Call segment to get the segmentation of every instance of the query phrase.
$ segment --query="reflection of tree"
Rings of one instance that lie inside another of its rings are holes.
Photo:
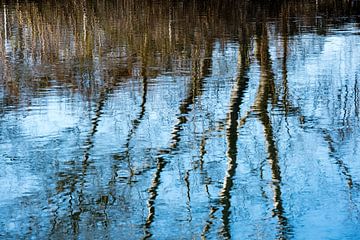
[[[227,165],[227,169],[222,189],[220,191],[220,202],[223,206],[222,215],[222,220],[223,226],[221,230],[221,234],[227,239],[231,238],[229,226],[230,217],[231,197],[230,191],[231,191],[233,185],[233,181],[237,164],[237,151],[238,129],[238,122],[240,111],[240,106],[243,100],[244,95],[247,88],[248,82],[247,72],[249,67],[249,44],[246,40],[240,43],[239,58],[239,74],[231,96],[230,109],[228,114],[226,130],[227,150],[226,155],[228,160]]]
[[[87,197],[84,192],[87,173],[90,166],[91,151],[94,147],[94,141],[93,139],[97,130],[101,117],[105,113],[103,109],[109,96],[113,91],[119,79],[112,78],[113,80],[105,83],[99,93],[98,100],[94,111],[95,115],[91,121],[92,126],[91,126],[90,131],[84,143],[85,148],[83,155],[81,173],[70,173],[64,174],[57,184],[57,188],[60,192],[66,190],[71,191],[66,194],[70,196],[69,207],[70,217],[72,222],[71,224],[73,232],[77,234],[78,228],[79,228],[78,223],[81,214],[88,211],[93,211],[86,206]],[[145,114],[145,107],[147,96],[147,92],[148,86],[146,72],[147,67],[146,63],[147,59],[146,52],[146,47],[144,48],[143,63],[141,74],[143,78],[142,101],[140,107],[140,112],[138,117],[132,121],[133,125],[128,134],[125,145],[127,154],[124,156],[128,158],[128,163],[130,174],[132,174],[129,152],[130,148],[130,142]],[[115,163],[113,166],[113,175],[108,185],[114,189],[118,168]],[[97,203],[107,206],[110,200],[108,195],[102,195],[97,199]],[[55,225],[60,223],[55,215],[53,227],[54,230],[57,226]],[[114,192],[109,192],[115,202],[116,198]],[[104,215],[107,219],[107,215],[104,208]],[[55,213],[59,210],[59,206]],[[77,211],[73,209],[79,209]]]
[[[261,77],[256,99],[253,108],[258,114],[257,116],[264,128],[265,139],[267,146],[268,159],[272,175],[272,186],[274,194],[273,198],[274,204],[273,214],[278,218],[278,239],[287,239],[288,235],[291,231],[287,218],[285,217],[285,213],[282,202],[281,183],[282,185],[281,172],[279,162],[278,152],[275,141],[275,138],[273,134],[272,124],[269,116],[268,107],[268,103],[271,98],[274,103],[275,95],[275,82],[271,64],[271,59],[269,51],[269,46],[266,23],[262,23],[258,29],[260,34],[257,36],[258,48],[257,57],[260,65]]]
[[[239,118],[240,106],[243,100],[243,97],[247,88],[248,80],[247,74],[250,62],[249,57],[249,51],[250,49],[247,29],[243,29],[242,38],[240,42],[239,56],[238,63],[239,63],[237,79],[232,91],[229,110],[226,121],[226,132],[227,150],[226,155],[228,160],[226,174],[224,180],[223,186],[219,193],[220,203],[223,207],[222,212],[222,221],[223,225],[221,231],[222,236],[227,239],[231,238],[229,226],[231,201],[231,194],[230,194],[233,184],[233,180],[237,164],[237,147]],[[214,215],[218,208],[210,207],[209,219],[203,230],[202,235],[204,238],[210,229]]]
[[[358,191],[359,185],[356,181],[354,183],[353,178],[353,177],[350,171],[350,169],[344,160],[339,154],[336,148],[336,144],[337,144],[331,134],[327,129],[322,129],[321,132],[325,141],[328,145],[329,153],[329,157],[333,159],[333,164],[335,164],[338,168],[340,173],[346,181],[349,190],[348,195],[349,193],[349,203],[351,204],[353,211],[355,211],[359,216],[360,212],[360,209],[358,205],[357,201],[354,201],[353,196],[354,190]]]
[[[330,134],[327,130],[323,129],[322,131],[324,136],[324,140],[327,142],[330,154],[331,157],[334,158],[335,161],[334,162],[338,167],[340,171],[341,174],[343,175],[347,182],[349,188],[351,189],[353,186],[353,178],[348,167],[344,162],[337,154],[336,149],[334,145],[334,141]]]
[[[103,109],[109,96],[113,89],[116,83],[114,82],[108,82],[101,90],[99,94],[97,103],[94,112],[94,116],[91,120],[91,128],[84,142],[84,151],[82,156],[81,169],[75,172],[69,172],[60,174],[60,180],[57,181],[57,188],[56,186],[57,194],[51,198],[55,199],[62,195],[69,196],[69,215],[73,234],[77,235],[79,227],[78,224],[81,214],[91,210],[86,207],[86,197],[84,192],[86,179],[90,165],[91,150],[94,148],[94,137],[98,129],[99,123],[104,112]],[[54,213],[54,221],[51,235],[54,234],[57,227],[61,222],[57,215],[61,207],[58,205]],[[75,166],[76,162],[74,160],[69,163]],[[63,193],[66,189],[70,192]]]
[[[355,77],[354,88],[354,99],[355,115],[358,120],[359,120],[359,109],[360,111],[359,102],[359,91],[358,80],[358,76],[356,73]]]
[[[145,116],[148,93],[148,79],[154,79],[163,72],[176,74],[182,74],[190,69],[193,73],[188,93],[179,106],[179,114],[173,127],[171,143],[167,148],[161,149],[156,157],[156,167],[149,190],[148,213],[145,225],[145,237],[150,237],[155,214],[155,205],[162,173],[169,160],[180,148],[182,132],[187,122],[192,106],[202,94],[204,78],[210,74],[212,44],[215,38],[222,43],[229,39],[238,39],[239,31],[237,24],[245,25],[260,12],[267,16],[280,17],[279,4],[282,8],[281,32],[283,44],[282,80],[281,85],[283,92],[282,98],[278,99],[279,92],[276,88],[269,51],[269,39],[267,25],[263,23],[258,25],[256,56],[260,65],[261,76],[255,102],[245,116],[240,116],[240,109],[247,86],[247,73],[250,66],[249,57],[248,40],[254,37],[252,32],[248,32],[245,41],[240,41],[238,77],[232,92],[230,107],[225,126],[227,148],[226,152],[227,164],[223,185],[219,194],[219,207],[210,207],[209,220],[204,228],[203,236],[209,231],[217,209],[221,209],[221,233],[224,238],[230,238],[231,193],[236,172],[238,131],[250,117],[255,117],[263,126],[269,165],[272,176],[273,202],[273,213],[278,223],[278,238],[287,238],[291,231],[282,202],[281,175],[280,162],[273,125],[268,109],[270,103],[277,107],[283,108],[286,117],[295,110],[291,105],[287,75],[288,47],[290,36],[297,33],[299,23],[289,23],[289,19],[295,16],[305,16],[298,21],[309,26],[313,25],[314,4],[303,4],[308,1],[275,1],[273,5],[259,0],[266,8],[256,3],[251,4],[244,1],[186,1],[179,4],[173,1],[161,2],[165,4],[156,4],[152,2],[122,0],[114,1],[97,1],[75,0],[66,2],[50,1],[29,1],[19,4],[14,8],[7,8],[8,1],[1,1],[3,10],[0,27],[0,44],[1,84],[5,93],[0,105],[11,106],[18,104],[21,99],[22,91],[29,91],[28,96],[34,97],[38,90],[51,88],[55,79],[57,85],[67,87],[92,99],[95,94],[99,95],[91,128],[85,140],[81,166],[77,169],[74,162],[74,169],[59,173],[57,184],[57,195],[51,198],[55,199],[64,194],[70,197],[69,208],[73,231],[77,232],[80,215],[89,210],[85,203],[86,182],[91,166],[91,152],[94,147],[94,138],[108,97],[116,83],[105,83],[103,79],[127,79],[139,73],[142,79],[142,94],[138,114],[132,122],[124,144],[125,151],[115,155],[111,178],[109,183],[110,195],[115,196],[119,159],[127,159],[130,177],[134,174],[142,174],[135,171],[132,164],[132,144],[135,140],[138,129]],[[329,147],[329,151],[350,189],[354,186],[349,167],[337,154],[331,134],[323,132],[324,138]],[[349,8],[347,1],[326,1],[318,0],[318,14],[341,11],[349,13],[357,10]],[[204,133],[200,145],[200,169],[204,172],[204,155],[206,151],[206,141],[217,127],[211,126]],[[185,172],[185,182],[187,190],[187,203],[190,207],[191,170]],[[355,78],[355,113],[358,117],[358,82]],[[347,102],[344,106],[344,126],[349,124],[346,109],[351,108]],[[107,204],[109,199],[107,195],[101,195],[98,201]],[[352,96],[346,92],[345,103]],[[340,3],[340,10],[336,10],[335,3]],[[198,57],[205,50],[205,57]],[[10,38],[13,43],[6,47]],[[186,25],[182,21],[178,19],[186,19]],[[261,21],[267,21],[265,16]],[[193,60],[190,65],[188,59]]]
[[[155,201],[158,194],[158,188],[161,182],[161,175],[166,165],[168,160],[165,158],[168,156],[173,156],[178,148],[181,140],[181,132],[183,131],[184,127],[188,120],[187,115],[192,111],[191,107],[195,102],[201,95],[203,91],[203,85],[204,79],[209,72],[211,62],[208,60],[211,59],[212,49],[211,47],[208,48],[206,48],[205,57],[202,62],[199,56],[199,49],[195,49],[196,57],[193,58],[192,69],[192,75],[190,85],[188,89],[187,97],[183,100],[179,107],[180,114],[177,118],[177,121],[173,128],[170,146],[168,148],[160,150],[156,159],[156,170],[153,176],[150,188],[148,190],[149,194],[149,198],[147,203],[148,207],[148,216],[147,216],[144,228],[145,228],[145,234],[144,238],[146,239],[152,236],[150,229],[155,217]],[[187,180],[189,177],[187,174]],[[190,199],[190,196],[187,198]]]
[[[134,137],[139,126],[145,115],[146,111],[146,107],[148,88],[148,79],[147,75],[148,61],[148,43],[146,40],[142,49],[142,64],[141,68],[142,86],[142,94],[140,107],[140,111],[137,117],[131,122],[132,124],[130,129],[127,135],[126,140],[124,146],[124,152],[114,155],[114,159],[117,161],[124,160],[128,163],[129,176],[129,181],[131,181],[131,177],[136,173],[132,166],[130,153],[132,149],[131,150],[130,144]],[[113,164],[113,171],[110,183],[109,184],[113,185],[116,181],[117,174],[118,168],[117,164]]]
[[[257,24],[257,49],[256,56],[260,66],[261,75],[259,85],[254,104],[251,109],[251,111],[246,113],[240,120],[239,117],[240,106],[244,92],[246,88],[246,74],[249,61],[247,57],[249,53],[240,49],[242,66],[239,70],[239,77],[231,98],[230,108],[230,112],[228,116],[227,127],[227,140],[228,146],[227,150],[228,166],[224,180],[223,187],[220,192],[220,202],[223,206],[222,215],[222,227],[220,233],[227,239],[231,238],[229,226],[229,218],[231,203],[231,190],[233,183],[233,178],[235,174],[236,166],[238,131],[238,127],[243,127],[249,117],[254,116],[259,119],[264,128],[264,133],[270,167],[272,174],[272,186],[274,194],[273,200],[274,204],[273,214],[278,218],[278,239],[287,239],[288,235],[291,231],[288,221],[286,217],[282,202],[281,181],[281,172],[279,164],[279,159],[271,122],[268,110],[268,103],[276,104],[277,100],[274,75],[272,71],[271,60],[269,50],[269,46],[266,23]],[[211,220],[208,220],[202,235],[205,236],[209,230],[212,223]],[[209,219],[214,218],[215,210],[210,211]],[[284,103],[287,104],[286,98]]]

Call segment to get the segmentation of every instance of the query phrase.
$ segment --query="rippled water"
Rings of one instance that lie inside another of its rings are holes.
[[[0,239],[284,239],[360,239],[360,98],[360,1],[234,1],[228,0],[190,1],[86,0],[58,1],[0,1]]]

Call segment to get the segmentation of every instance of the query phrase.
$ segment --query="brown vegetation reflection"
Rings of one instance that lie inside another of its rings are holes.
[[[6,88],[2,101],[5,106],[12,105],[26,96],[26,92],[37,92],[42,89],[47,89],[54,85],[73,89],[89,97],[108,75],[114,78],[136,75],[141,64],[141,50],[145,42],[149,42],[149,77],[153,77],[162,72],[190,67],[183,59],[189,57],[191,45],[209,41],[215,38],[236,38],[241,30],[238,28],[239,21],[248,24],[256,21],[256,17],[260,11],[270,17],[286,15],[290,18],[301,16],[300,22],[288,22],[290,28],[287,34],[294,34],[299,30],[298,25],[309,26],[325,25],[333,15],[342,14],[353,15],[356,11],[356,3],[351,1],[318,1],[314,4],[309,4],[305,1],[288,2],[276,1],[271,3],[260,1],[252,3],[241,1],[185,1],[180,3],[171,1],[159,2],[148,1],[144,2],[123,0],[102,2],[104,1],[77,0],[61,2],[52,0],[31,1],[12,3],[2,0],[1,5],[0,32],[1,84]],[[176,19],[184,19],[185,23]],[[323,17],[317,20],[316,16]]]

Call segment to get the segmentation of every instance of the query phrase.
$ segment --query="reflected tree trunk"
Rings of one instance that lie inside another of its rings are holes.
[[[227,161],[227,168],[223,184],[219,194],[220,203],[222,206],[222,226],[219,233],[226,239],[230,239],[231,237],[229,222],[230,222],[231,192],[233,184],[233,179],[235,175],[237,163],[237,152],[238,130],[240,109],[246,89],[248,85],[248,80],[247,74],[250,66],[249,51],[250,50],[249,41],[247,33],[247,29],[243,29],[243,37],[239,47],[238,68],[238,75],[232,91],[229,110],[226,121],[226,135],[227,149],[226,153]],[[205,238],[213,223],[214,215],[218,208],[214,207],[210,207],[210,211],[208,219],[203,229],[202,238]]]
[[[282,71],[282,79],[283,91],[282,104],[284,108],[285,112],[285,116],[286,118],[289,114],[289,110],[290,106],[288,98],[289,98],[289,92],[287,75],[288,73],[287,67],[288,51],[288,15],[287,17],[288,12],[286,10],[282,11],[282,28],[283,48]]]
[[[278,151],[273,133],[272,125],[268,110],[268,103],[276,99],[275,90],[275,81],[273,71],[272,73],[271,59],[269,51],[269,43],[266,24],[264,22],[258,26],[259,33],[257,37],[257,49],[258,51],[256,55],[259,61],[261,74],[258,92],[253,109],[258,113],[258,117],[264,128],[264,134],[267,147],[268,159],[272,175],[273,201],[274,202],[273,215],[277,217],[278,221],[278,232],[277,239],[287,239],[288,235],[291,231],[286,217],[285,216],[285,211],[283,207],[282,200],[281,183],[282,185],[281,172],[279,162]]]
[[[187,96],[182,102],[179,107],[180,114],[177,118],[177,121],[173,128],[170,146],[166,149],[162,149],[158,152],[158,156],[156,158],[156,170],[154,174],[152,179],[150,188],[148,190],[149,194],[149,198],[147,202],[148,212],[144,227],[144,239],[149,239],[152,235],[150,229],[155,217],[155,203],[158,193],[158,188],[161,182],[161,175],[168,161],[166,157],[174,154],[174,152],[178,149],[181,139],[181,133],[184,127],[188,120],[187,115],[192,111],[191,107],[201,95],[203,91],[204,76],[202,71],[209,69],[206,67],[201,69],[201,60],[199,56],[200,52],[199,53],[200,49],[195,49],[195,54],[198,56],[194,58],[194,62],[192,64],[192,74],[191,81],[187,95]],[[211,59],[212,49],[211,47],[211,51],[206,53],[206,55],[205,59]],[[204,65],[210,67],[208,63]]]
[[[220,231],[223,237],[227,239],[231,239],[230,226],[229,227],[230,219],[231,196],[231,192],[233,185],[233,179],[235,175],[236,171],[237,163],[237,155],[238,127],[239,123],[238,123],[240,112],[240,107],[243,101],[243,98],[248,85],[249,80],[247,74],[249,67],[250,60],[249,59],[249,49],[248,42],[244,42],[240,44],[239,55],[239,73],[236,84],[234,87],[231,98],[230,105],[227,122],[226,130],[227,152],[226,150],[227,164],[227,169],[222,188],[219,195],[220,197],[220,202],[223,207],[222,212],[222,227]]]
[[[68,188],[69,192],[64,195],[69,195],[69,216],[71,219],[71,223],[73,234],[77,235],[78,233],[79,223],[81,214],[91,210],[87,208],[85,202],[85,195],[84,191],[87,173],[90,165],[91,151],[94,146],[94,137],[98,129],[99,123],[104,112],[103,110],[106,103],[110,94],[115,86],[115,82],[107,82],[100,91],[97,103],[94,112],[94,116],[91,120],[91,126],[88,134],[84,142],[84,149],[82,157],[81,168],[81,174],[73,173],[75,174],[68,173],[63,175],[56,185],[61,187],[57,187],[58,192],[56,196],[62,191]],[[50,235],[53,235],[57,224],[61,223],[61,220],[58,219],[57,213],[60,208],[58,205],[54,213],[55,214]],[[75,168],[76,161],[71,161]],[[65,185],[69,185],[69,187],[65,189]],[[48,202],[52,202],[50,198]],[[55,198],[55,196],[51,197]]]
[[[115,162],[112,167],[112,175],[110,180],[108,184],[110,189],[110,194],[113,198],[115,203],[116,197],[116,184],[118,175],[117,173],[119,169],[118,162],[124,160],[127,162],[129,171],[129,183],[131,183],[131,178],[136,174],[138,174],[132,166],[131,157],[130,151],[132,150],[131,143],[136,134],[137,130],[141,123],[146,113],[146,108],[148,89],[148,79],[147,75],[148,59],[148,44],[146,34],[144,44],[142,51],[142,65],[141,69],[142,83],[142,90],[141,103],[139,107],[140,111],[138,115],[135,119],[131,121],[131,127],[127,135],[126,140],[124,145],[125,151],[123,152],[114,154],[113,158],[114,158]]]

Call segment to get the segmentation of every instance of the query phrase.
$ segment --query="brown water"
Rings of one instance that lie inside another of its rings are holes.
[[[360,239],[360,99],[360,1],[291,1],[233,1],[229,0],[187,1],[89,0],[55,1],[0,1],[0,239],[281,239]]]

